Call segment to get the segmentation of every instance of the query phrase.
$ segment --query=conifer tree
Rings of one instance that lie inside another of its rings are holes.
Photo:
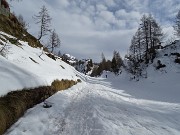
[[[112,60],[111,65],[111,67],[114,73],[117,74],[119,71],[121,67],[122,65],[123,67],[123,61],[119,53],[120,52],[114,51]]]
[[[102,72],[104,70],[106,70],[106,59],[103,53],[101,55],[102,59],[101,64],[102,68]]]
[[[118,72],[117,71],[117,65],[115,57],[113,56],[112,60],[111,67],[114,73]]]

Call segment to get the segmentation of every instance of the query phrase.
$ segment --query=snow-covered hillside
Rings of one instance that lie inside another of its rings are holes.
[[[16,46],[9,43],[10,47],[6,58],[0,56],[0,75],[1,83],[0,88],[3,90],[0,94],[6,94],[10,90],[18,89],[26,87],[33,87],[41,85],[50,85],[54,79],[75,79],[80,78],[82,82],[65,91],[61,91],[52,96],[45,101],[53,106],[49,108],[43,108],[43,103],[37,105],[33,108],[29,109],[22,118],[20,118],[4,135],[122,135],[180,135],[180,83],[180,63],[175,63],[175,59],[179,59],[180,47],[179,49],[180,43],[176,43],[176,48],[169,46],[162,50],[159,50],[158,55],[154,62],[147,67],[147,78],[142,78],[138,80],[130,80],[131,75],[124,71],[118,76],[117,76],[110,72],[104,72],[100,78],[94,78],[81,74],[72,67],[61,61],[61,59],[54,60],[43,54],[40,59],[41,49],[33,48],[27,45],[27,43],[20,41],[22,45]],[[157,70],[158,59],[166,66]],[[1,42],[5,43],[2,39]]]
[[[82,73],[90,75],[92,72],[93,66],[92,59],[85,59],[79,60],[73,56],[69,54],[63,54],[62,56],[62,60],[66,62],[72,66],[75,67],[76,70]]]
[[[176,63],[175,60],[178,59],[180,60],[180,41],[179,41],[174,44],[169,45],[165,47],[162,49],[158,50],[157,55],[158,56],[154,59],[153,63],[150,63],[147,68],[143,72],[144,76],[147,76],[147,78],[141,77],[133,79],[134,76],[124,71],[118,76],[117,76],[110,72],[104,72],[101,77],[106,77],[107,74],[108,78],[106,79],[110,81],[112,86],[118,89],[122,89],[126,91],[126,93],[127,93],[137,98],[144,99],[145,99],[168,102],[180,103],[180,97],[179,99],[180,89],[180,63]],[[162,65],[166,66],[158,69],[157,70],[158,65],[158,61],[160,61]]]
[[[63,54],[62,57],[64,60],[65,61],[70,64],[72,65],[78,62],[78,60],[76,59],[77,58],[69,54]]]
[[[55,60],[49,57],[44,53],[43,53],[41,57],[39,57],[43,51],[39,48],[33,48],[29,46],[27,42],[20,41],[18,42],[22,45],[15,45],[9,42],[10,41],[6,39],[6,36],[15,39],[13,38],[16,38],[6,34],[7,33],[0,32],[0,42],[7,45],[6,59],[0,55],[0,95],[4,95],[8,93],[9,91],[21,89],[25,88],[29,88],[47,85],[51,85],[52,81],[56,79],[62,80],[60,79],[76,80],[77,78],[76,74],[74,72],[74,68],[70,66],[64,62],[59,58]],[[1,45],[0,45],[1,48],[3,46]]]

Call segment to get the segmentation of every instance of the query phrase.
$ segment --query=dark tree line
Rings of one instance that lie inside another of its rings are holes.
[[[110,61],[111,60],[106,60],[106,59],[103,53],[102,54],[102,59],[100,63],[94,67],[92,72],[91,76],[100,76],[103,71],[110,71],[116,73],[114,74],[118,74],[121,70],[122,66],[124,66],[123,61],[119,53],[120,52],[114,51],[112,60]]]

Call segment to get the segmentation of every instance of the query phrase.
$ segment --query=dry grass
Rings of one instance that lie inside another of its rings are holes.
[[[2,97],[0,97],[0,135],[2,134],[24,114],[26,110],[32,107],[37,104],[41,103],[42,102],[46,99],[54,94],[58,91],[63,90],[69,88],[74,85],[78,83],[72,80],[64,80],[58,81],[60,80],[55,80],[52,84],[51,86],[46,86],[33,89],[26,90],[16,91],[11,92],[6,95]]]
[[[47,98],[52,95],[57,91],[52,88],[53,87],[41,87],[30,90],[24,90],[11,92],[6,95],[7,96],[1,97],[0,98],[0,134],[3,134],[6,129],[7,129],[14,123],[23,115],[26,110],[43,101]]]
[[[76,84],[78,83],[72,80],[68,81],[70,80],[62,80],[64,79],[60,80],[62,81],[56,80],[52,82],[52,87],[58,91],[67,89]]]
[[[2,15],[0,15],[0,30],[17,38],[24,41],[28,42],[30,46],[35,47],[42,47],[42,44],[33,36],[26,31],[27,30],[22,29],[22,28],[19,22],[14,22],[12,19]],[[10,42],[14,44],[17,44],[18,43],[17,40],[11,39],[9,39]]]

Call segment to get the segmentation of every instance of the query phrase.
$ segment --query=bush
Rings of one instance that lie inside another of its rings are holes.
[[[77,79],[77,81],[78,83],[83,82],[79,79]]]
[[[17,39],[11,38],[7,38],[11,44],[17,44],[18,40],[17,42]]]

